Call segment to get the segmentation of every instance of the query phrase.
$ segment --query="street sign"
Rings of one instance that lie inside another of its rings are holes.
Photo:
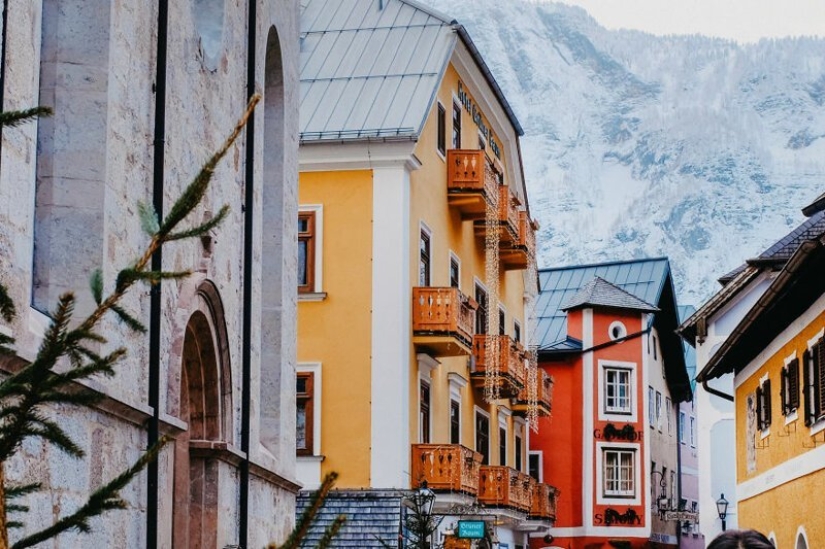
[[[694,512],[684,511],[667,511],[664,516],[665,520],[682,521],[686,521],[694,523],[698,521],[698,513]]]
[[[485,532],[485,521],[478,521],[460,520],[458,523],[458,538],[463,539],[483,539]]]

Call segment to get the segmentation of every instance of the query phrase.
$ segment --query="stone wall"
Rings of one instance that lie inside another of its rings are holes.
[[[19,310],[13,326],[0,324],[0,331],[17,336],[18,359],[31,360],[48,319],[45,314],[64,290],[76,289],[82,312],[91,308],[87,280],[93,268],[103,268],[105,287],[111,290],[117,270],[133,261],[146,242],[136,212],[136,203],[152,201],[157,15],[155,3],[113,3],[106,0],[9,0],[9,31],[6,46],[5,110],[43,104],[55,107],[55,117],[4,131],[0,163],[0,281],[9,288]],[[215,290],[222,314],[211,317],[211,335],[226,367],[218,380],[227,387],[220,413],[228,426],[220,435],[223,451],[215,453],[219,500],[215,527],[217,547],[238,543],[238,515],[243,347],[250,345],[252,378],[250,524],[250,547],[282,538],[294,519],[295,498],[294,401],[297,177],[298,85],[298,1],[257,2],[256,90],[266,94],[254,117],[254,166],[255,204],[245,205],[246,138],[240,139],[217,169],[208,195],[195,213],[195,222],[207,219],[228,203],[231,215],[208,239],[171,244],[163,250],[165,270],[194,269],[193,278],[162,287],[161,414],[163,430],[179,438],[189,427],[180,421],[183,345],[190,317],[206,307],[197,290],[207,281]],[[164,202],[167,209],[232,127],[246,104],[247,4],[236,0],[191,0],[170,3],[166,111]],[[76,461],[35,440],[7,467],[14,480],[42,473],[48,490],[32,499],[31,524],[45,524],[73,508],[87,492],[135,459],[147,443],[143,423],[148,417],[148,337],[129,332],[114,319],[107,319],[102,327],[111,348],[123,345],[130,350],[115,377],[90,383],[109,397],[98,410],[59,410],[62,419],[89,455]],[[95,532],[86,544],[110,547],[145,546],[146,479],[144,474],[127,489],[128,510],[111,513],[94,524]],[[176,450],[170,445],[161,457],[160,547],[171,547],[175,501]],[[244,208],[254,212],[251,341],[243,342]],[[148,325],[149,297],[147,288],[136,288],[123,304]]]

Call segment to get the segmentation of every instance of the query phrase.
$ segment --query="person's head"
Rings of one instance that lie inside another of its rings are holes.
[[[728,530],[720,534],[708,545],[707,549],[774,549],[772,543],[762,534],[755,530]]]

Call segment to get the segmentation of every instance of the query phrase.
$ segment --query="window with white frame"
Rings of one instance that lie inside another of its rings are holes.
[[[431,234],[429,230],[422,226],[420,230],[419,249],[419,287],[426,287],[430,286],[431,278]]]
[[[313,298],[306,294],[317,294],[322,292],[322,271],[323,229],[323,205],[299,205],[298,226],[298,290],[300,298]]]
[[[296,367],[296,452],[298,456],[320,456],[321,422],[321,363],[299,363]]]
[[[648,421],[651,428],[655,428],[655,409],[654,390],[652,387],[648,387]]]
[[[756,406],[757,426],[758,430],[763,431],[768,430],[771,424],[772,411],[771,386],[771,380],[766,376],[760,381],[760,385],[756,389]]]
[[[686,430],[687,425],[686,424],[686,416],[685,412],[680,410],[679,415],[679,426],[678,424],[679,432],[679,437],[680,443],[685,444],[687,439]]]
[[[632,390],[631,377],[632,371],[627,368],[623,368],[608,366],[604,366],[604,407],[606,412],[620,414],[630,414],[632,411]]]
[[[599,360],[598,379],[599,419],[609,421],[635,421],[637,416],[637,409],[636,364],[631,362],[607,361]]]
[[[662,395],[660,391],[656,391],[655,401],[655,405],[656,421],[657,428],[661,433],[662,429]]]
[[[627,498],[634,497],[636,488],[635,459],[635,450],[618,448],[604,448],[602,452],[602,492],[605,497],[616,498]]]
[[[668,434],[672,436],[672,411],[673,407],[672,402],[670,397],[666,397],[666,404],[665,409],[667,430]]]
[[[693,415],[690,418],[690,447],[696,447],[696,419]]]

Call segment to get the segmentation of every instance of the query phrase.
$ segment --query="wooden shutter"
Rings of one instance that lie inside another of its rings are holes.
[[[813,396],[811,376],[810,373],[812,356],[810,351],[806,349],[803,354],[803,390],[805,398],[804,413],[804,422],[806,426],[810,426],[812,422],[812,416],[813,404],[812,400]]]
[[[764,420],[763,422],[764,428],[768,428],[771,424],[772,417],[771,394],[771,383],[770,379],[766,379],[763,385],[764,405]]]
[[[760,385],[756,390],[756,409],[757,429],[761,431],[763,428],[763,390]]]
[[[795,358],[788,364],[787,377],[788,404],[789,412],[799,409],[800,402],[799,391],[799,359]]]
[[[815,381],[817,394],[815,415],[814,420],[820,419],[823,415],[823,404],[825,404],[825,343],[821,338],[816,346],[817,360],[815,361],[816,367]]]
[[[787,416],[790,412],[790,402],[788,384],[787,380],[789,376],[789,372],[788,365],[782,368],[780,376],[780,391],[782,410],[783,416]]]

